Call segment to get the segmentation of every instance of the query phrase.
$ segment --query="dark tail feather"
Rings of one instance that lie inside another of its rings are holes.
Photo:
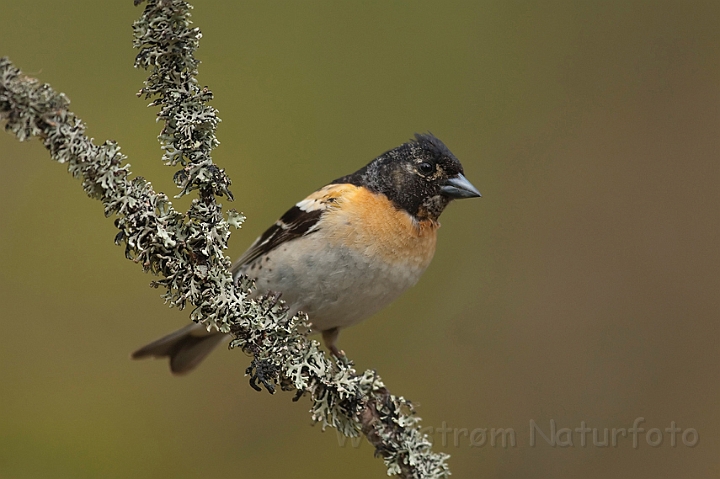
[[[195,368],[217,346],[229,337],[225,334],[217,332],[207,332],[203,326],[193,323],[153,342],[137,350],[130,355],[134,359],[140,359],[148,357],[162,358],[167,356],[170,360],[170,367],[173,374],[184,374]]]

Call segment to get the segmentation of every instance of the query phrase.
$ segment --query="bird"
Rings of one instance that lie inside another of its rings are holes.
[[[389,304],[417,282],[430,263],[435,251],[440,215],[452,200],[483,196],[465,176],[461,163],[442,141],[430,133],[424,133],[382,154],[352,174],[341,177],[320,188],[293,206],[259,237],[231,267],[234,280],[244,276],[254,280],[257,294],[280,292],[291,316],[300,311],[308,315],[312,331],[321,333],[325,346],[337,358],[345,358],[344,352],[336,346],[339,331],[370,317]],[[202,324],[192,323],[133,352],[132,359],[169,357],[171,373],[180,375],[191,371],[218,345],[230,339],[230,334],[207,330]]]

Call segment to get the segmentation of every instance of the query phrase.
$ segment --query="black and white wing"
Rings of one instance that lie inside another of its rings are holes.
[[[318,230],[321,217],[336,204],[338,199],[347,186],[334,184],[325,187],[312,194],[288,210],[284,215],[262,234],[234,264],[231,269],[232,274],[236,275],[244,266],[263,256],[283,244],[296,239],[313,233]]]

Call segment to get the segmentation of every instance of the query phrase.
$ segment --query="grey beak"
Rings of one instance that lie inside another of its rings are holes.
[[[453,199],[457,199],[479,197],[483,196],[461,173],[456,176],[449,178],[441,188],[442,193]]]

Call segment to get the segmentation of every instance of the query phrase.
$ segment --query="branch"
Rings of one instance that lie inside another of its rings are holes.
[[[115,215],[118,232],[114,243],[125,246],[125,256],[161,278],[151,284],[165,289],[164,302],[181,309],[192,304],[191,320],[233,335],[232,347],[241,349],[253,357],[247,371],[253,389],[296,391],[294,401],[305,395],[311,397],[311,417],[324,428],[332,426],[351,438],[363,433],[385,462],[388,474],[408,478],[437,478],[449,476],[446,454],[432,452],[427,436],[420,432],[419,420],[409,400],[390,394],[377,374],[369,370],[359,375],[351,365],[326,359],[317,341],[307,339],[308,323],[303,313],[289,318],[284,304],[272,295],[253,300],[248,297],[254,285],[244,277],[235,282],[229,272],[230,260],[225,254],[231,226],[239,227],[245,217],[231,209],[226,219],[216,198],[224,196],[232,200],[229,177],[213,163],[210,152],[218,143],[214,132],[219,119],[216,110],[207,104],[213,98],[209,89],[199,87],[196,80],[198,62],[194,56],[201,34],[197,28],[190,28],[190,5],[180,0],[151,0],[134,26],[134,46],[139,49],[135,65],[150,70],[150,75],[139,95],[154,99],[150,105],[161,107],[158,116],[165,124],[159,137],[165,163],[183,167],[173,176],[182,196],[197,190],[198,196],[185,214],[175,210],[165,194],[155,192],[149,182],[140,177],[133,178],[118,145],[111,140],[97,146],[85,134],[85,124],[70,111],[67,97],[32,78],[24,76],[7,58],[0,59],[0,120],[5,122],[5,129],[22,141],[39,137],[54,160],[66,164],[71,175],[80,179],[88,196],[102,201],[106,216]]]

